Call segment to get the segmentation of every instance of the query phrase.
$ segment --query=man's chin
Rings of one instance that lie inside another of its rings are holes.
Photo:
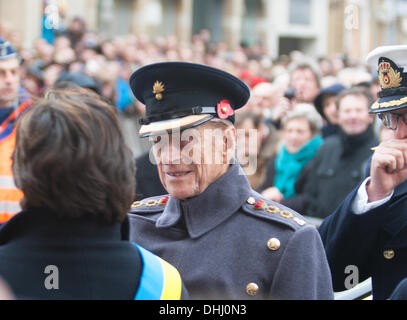
[[[187,193],[181,193],[177,192],[173,193],[169,192],[171,196],[172,197],[179,200],[185,200],[194,196],[194,194],[190,193],[191,192]]]
[[[198,194],[194,192],[191,187],[185,189],[175,188],[166,188],[167,192],[172,196],[170,197],[180,200],[185,200],[192,197],[197,195]]]
[[[17,96],[6,96],[1,94],[1,91],[0,93],[1,98],[0,101],[0,107],[7,107],[12,106]]]

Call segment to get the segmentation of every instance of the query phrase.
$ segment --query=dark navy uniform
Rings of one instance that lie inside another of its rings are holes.
[[[130,231],[130,240],[138,243],[174,265],[179,271],[192,299],[250,299],[332,299],[333,295],[330,272],[320,237],[316,229],[304,221],[301,215],[281,205],[267,200],[251,189],[247,179],[239,164],[233,164],[227,173],[213,183],[201,195],[182,201],[166,196],[154,197],[135,202],[129,215]]]
[[[344,290],[345,279],[350,275],[345,272],[345,268],[350,265],[357,266],[359,274],[359,282],[372,276],[373,299],[387,299],[401,280],[407,277],[407,203],[405,199],[407,192],[407,182],[405,182],[397,187],[390,201],[363,214],[355,214],[352,209],[352,204],[357,192],[358,188],[351,192],[335,212],[325,219],[319,230],[325,246],[332,273],[335,292]]]
[[[345,272],[348,266],[357,266],[359,281],[372,277],[373,299],[388,299],[397,286],[407,275],[407,180],[395,187],[390,198],[386,197],[380,202],[371,203],[364,184],[360,184],[357,189],[353,190],[333,213],[325,219],[319,230],[325,246],[332,273],[335,291],[343,291],[347,276],[352,276]],[[405,71],[407,52],[407,46],[384,46],[377,48],[370,53],[366,59],[369,66],[378,69],[378,76],[381,87],[379,98],[370,108],[370,113],[378,114],[385,126],[395,131],[394,140],[389,142],[402,142],[406,137],[406,124],[404,120],[398,118],[401,114],[405,115],[407,110],[407,75]],[[394,148],[394,152],[401,152],[397,148],[391,147],[384,142],[385,149]],[[397,169],[394,173],[399,175],[401,170]],[[371,170],[378,170],[377,166]],[[389,182],[393,181],[390,175]]]
[[[112,225],[104,224],[91,219],[60,219],[55,212],[44,209],[21,211],[0,228],[0,276],[9,286],[17,299],[139,299],[143,300],[158,299],[180,299],[182,290],[181,279],[176,269],[161,259],[139,246],[126,241],[121,241],[121,226],[117,223]]]

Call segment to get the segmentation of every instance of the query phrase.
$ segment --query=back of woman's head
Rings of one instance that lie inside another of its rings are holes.
[[[73,89],[49,91],[43,99],[36,102],[21,118],[17,126],[15,150],[13,154],[13,172],[16,184],[25,193],[21,204],[24,209],[35,207],[43,207],[51,209],[61,216],[70,218],[83,217],[92,217],[108,222],[118,222],[122,221],[134,198],[134,162],[132,153],[125,143],[119,124],[115,108],[104,101],[95,93],[78,87]]]

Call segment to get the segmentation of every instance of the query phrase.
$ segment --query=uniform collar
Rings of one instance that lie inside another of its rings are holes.
[[[251,188],[242,168],[236,161],[230,167],[228,171],[214,182],[200,195],[184,200],[180,200],[170,197],[162,214],[156,222],[156,228],[165,228],[175,226],[180,220],[181,216],[183,216],[186,228],[191,238],[197,238],[211,230],[226,220],[237,211],[250,196]]]

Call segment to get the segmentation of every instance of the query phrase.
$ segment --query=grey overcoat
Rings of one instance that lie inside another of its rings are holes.
[[[252,190],[239,164],[233,164],[226,173],[213,183],[200,195],[181,201],[169,196],[153,197],[133,203],[129,216],[130,239],[163,258],[178,269],[192,299],[333,299],[333,293],[331,276],[324,249],[318,232],[315,227],[305,222],[300,214],[279,204],[267,200]]]

